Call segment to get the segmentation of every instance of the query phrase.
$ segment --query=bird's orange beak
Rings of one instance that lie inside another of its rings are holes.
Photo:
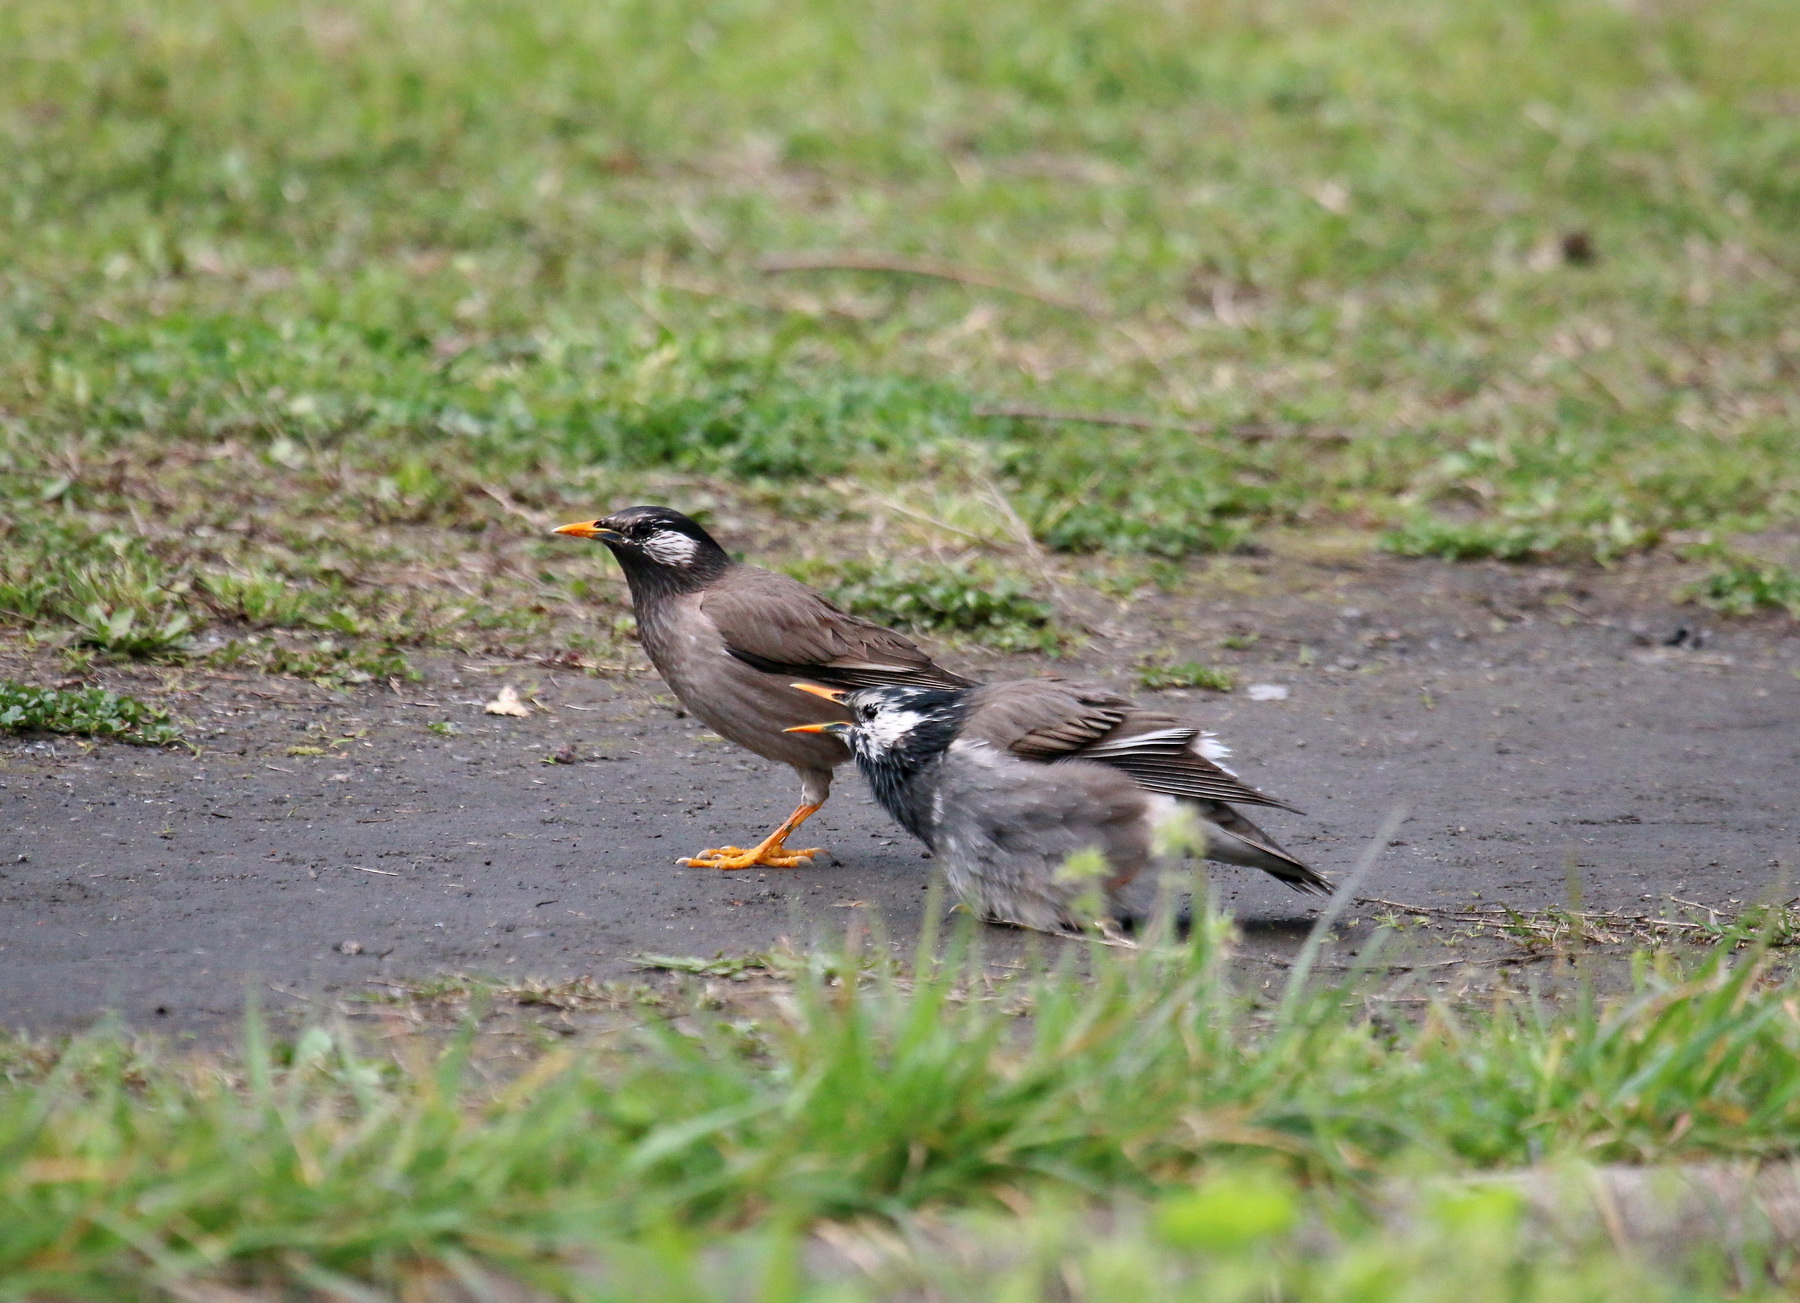
[[[833,722],[795,726],[784,729],[785,733],[840,735],[851,731],[852,725],[843,721],[833,721]]]
[[[838,706],[846,706],[850,695],[848,690],[828,688],[814,684],[802,683],[794,683],[789,685],[796,689],[827,700]]]
[[[624,536],[617,531],[605,527],[598,521],[582,521],[568,524],[558,527],[551,532],[555,534],[587,539],[597,539],[604,542],[621,541]]]

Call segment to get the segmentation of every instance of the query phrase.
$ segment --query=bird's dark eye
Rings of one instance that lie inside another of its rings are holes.
[[[867,720],[873,719],[877,713],[875,708],[871,705],[865,705],[859,708],[859,713],[862,719]]]

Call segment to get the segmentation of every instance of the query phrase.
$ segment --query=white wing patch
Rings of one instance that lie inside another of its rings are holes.
[[[948,751],[969,758],[990,766],[994,766],[1011,757],[985,740],[964,738],[960,737],[951,742]]]
[[[1085,748],[1070,759],[1081,759],[1120,753],[1128,753],[1142,749],[1147,745],[1163,742],[1184,742],[1195,735],[1195,730],[1187,725],[1137,733],[1114,740],[1102,741]]]
[[[1176,726],[1131,735],[1114,740],[1099,742],[1066,759],[1071,760],[1100,758],[1115,754],[1128,754],[1158,743],[1190,743],[1189,749],[1235,777],[1237,772],[1222,763],[1232,750],[1212,733],[1187,726]]]
[[[642,545],[643,551],[654,561],[660,564],[672,566],[684,566],[692,563],[698,552],[698,544],[692,539],[676,530],[662,529],[653,533]]]

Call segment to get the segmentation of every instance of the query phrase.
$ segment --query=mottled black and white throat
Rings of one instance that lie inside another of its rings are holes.
[[[942,690],[891,686],[863,689],[852,694],[848,703],[854,720],[850,740],[855,760],[881,806],[912,834],[930,846],[930,813],[936,768],[959,732],[967,710],[968,690]]]

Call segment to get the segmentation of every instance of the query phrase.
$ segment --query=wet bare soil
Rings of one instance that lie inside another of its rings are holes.
[[[250,993],[267,1008],[304,1016],[388,982],[461,972],[503,978],[625,977],[641,954],[709,955],[841,937],[849,919],[878,917],[895,947],[911,947],[925,912],[932,862],[878,811],[850,770],[802,840],[831,851],[807,870],[729,873],[677,867],[678,855],[759,837],[792,807],[794,776],[719,741],[681,712],[651,673],[603,679],[533,663],[449,658],[430,665],[425,681],[342,694],[293,680],[124,667],[100,672],[106,685],[162,701],[187,721],[199,753],[60,739],[0,738],[0,1016],[9,1027],[57,1033],[117,1015],[136,1028],[203,1032],[235,1024]],[[1785,617],[1729,624],[1670,599],[1667,577],[1647,571],[1581,573],[1368,559],[1220,565],[1197,594],[1088,611],[1089,647],[1064,661],[945,655],[987,677],[1055,671],[1104,678],[1135,692],[1134,664],[1150,654],[1231,663],[1243,686],[1229,695],[1192,691],[1157,695],[1230,741],[1245,776],[1308,812],[1268,814],[1270,831],[1329,874],[1344,874],[1390,808],[1411,812],[1362,894],[1413,904],[1501,903],[1538,910],[1580,897],[1587,907],[1654,913],[1692,902],[1717,908],[1800,895],[1800,635]],[[1249,957],[1280,965],[1319,907],[1248,870],[1214,869],[1215,889],[1244,926]],[[0,675],[55,682],[55,662],[17,649],[0,653]],[[528,719],[483,712],[507,683],[533,704]],[[989,928],[991,955],[1044,943]],[[1286,687],[1285,700],[1251,700],[1251,684]]]

